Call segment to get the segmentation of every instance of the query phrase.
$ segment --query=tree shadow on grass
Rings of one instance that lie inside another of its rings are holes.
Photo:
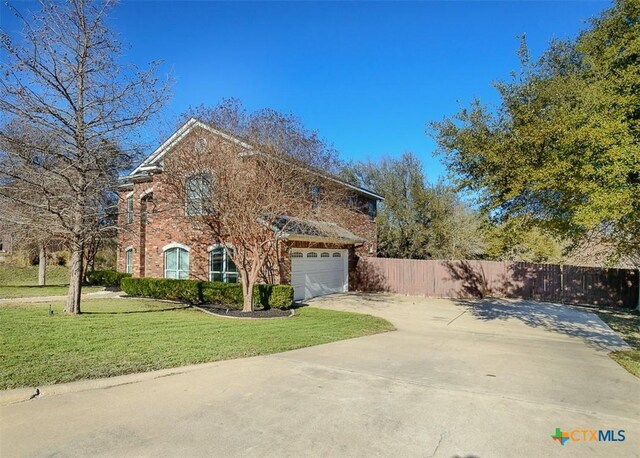
[[[500,320],[504,321],[514,319],[519,321],[532,328],[539,328],[573,337],[579,338],[595,347],[611,351],[629,349],[628,345],[613,331],[594,314],[567,305],[548,303],[543,303],[527,300],[510,300],[490,299],[470,300],[458,299],[453,302],[459,306],[465,307],[471,316],[482,321]]]
[[[107,312],[96,312],[92,311],[88,312],[82,312],[83,315],[113,315],[130,314],[151,313],[164,312],[178,310],[182,310],[192,308],[188,304],[183,306],[179,306],[167,308],[159,309],[139,310],[127,311],[123,311],[115,312],[117,311]]]

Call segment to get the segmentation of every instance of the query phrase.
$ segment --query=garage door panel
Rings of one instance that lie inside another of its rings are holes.
[[[303,253],[303,257],[292,257],[292,272],[291,283],[294,288],[294,296],[296,300],[306,299],[320,295],[346,291],[347,277],[346,254],[347,256],[347,250],[337,250],[323,251],[330,255],[323,257],[321,255],[322,251],[308,249],[294,251]],[[317,254],[316,256],[308,257],[309,252]],[[340,253],[339,257],[334,256],[334,253]]]

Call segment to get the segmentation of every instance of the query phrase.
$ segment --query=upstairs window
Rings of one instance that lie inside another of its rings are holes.
[[[133,194],[127,197],[126,222],[129,224],[133,223],[134,202]]]
[[[166,250],[164,254],[164,278],[179,279],[189,279],[189,253],[187,249],[175,247]]]
[[[377,203],[375,200],[372,200],[368,201],[368,214],[371,221],[374,221],[377,215]]]
[[[229,255],[229,253],[222,247],[213,249],[210,253],[209,264],[210,264],[209,275],[209,281],[213,281],[231,283],[238,283],[238,274],[236,266]],[[233,253],[233,249],[227,249]]]
[[[313,185],[311,188],[311,200],[312,208],[313,210],[317,210],[319,206],[320,202],[321,193],[321,189],[318,185]]]
[[[208,214],[210,213],[212,192],[212,180],[210,175],[204,174],[189,177],[186,182],[186,191],[185,212],[187,216],[198,216]]]

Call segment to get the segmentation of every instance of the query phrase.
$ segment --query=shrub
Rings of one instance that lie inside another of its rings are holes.
[[[121,285],[123,291],[130,296],[135,296],[184,301],[192,304],[205,303],[220,304],[234,306],[241,306],[243,302],[242,286],[238,283],[208,282],[204,281],[146,278],[122,278]],[[254,304],[260,304],[265,308],[288,308],[293,302],[293,288],[288,285],[267,285],[261,284],[254,287]]]
[[[201,302],[201,291],[200,282],[188,280],[162,279],[148,278],[124,278],[121,283],[122,290],[129,295],[134,296],[148,297],[158,299],[164,299],[185,301],[191,303],[197,303]]]
[[[256,286],[257,290],[254,293],[264,308],[271,308],[286,309],[292,305],[294,298],[294,289],[289,285],[271,285],[261,284]]]
[[[132,276],[128,273],[119,272],[114,270],[98,270],[96,271],[91,271],[87,273],[87,282],[89,285],[106,286],[120,286],[121,280]]]
[[[243,301],[242,289],[241,284],[237,283],[211,282],[201,282],[203,285],[202,289],[203,293],[202,298],[202,302],[207,303],[229,305],[242,305]]]

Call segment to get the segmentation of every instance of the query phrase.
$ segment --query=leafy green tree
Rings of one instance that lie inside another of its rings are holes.
[[[612,248],[611,261],[624,256],[633,258],[636,265],[640,262],[640,2],[636,0],[620,0],[594,20],[575,40],[553,42],[537,61],[531,59],[524,39],[520,49],[521,71],[510,79],[494,84],[502,99],[495,111],[476,100],[453,117],[430,123],[430,134],[434,136],[448,168],[462,188],[477,193],[483,210],[499,221],[517,220],[526,225],[535,225],[579,244],[589,238]]]
[[[419,259],[460,259],[480,256],[484,247],[481,230],[481,218],[463,203],[455,190],[441,183],[433,186],[427,186],[423,171],[423,163],[412,153],[406,152],[399,158],[385,158],[378,162],[351,164],[342,172],[345,178],[380,193],[386,197],[378,213],[378,255],[384,257]]]
[[[485,255],[487,259],[535,262],[540,263],[546,262],[555,263],[560,263],[564,261],[563,250],[563,244],[547,233],[534,226],[524,226],[521,220],[511,220],[506,223],[496,224],[489,223],[484,230],[486,245]]]

